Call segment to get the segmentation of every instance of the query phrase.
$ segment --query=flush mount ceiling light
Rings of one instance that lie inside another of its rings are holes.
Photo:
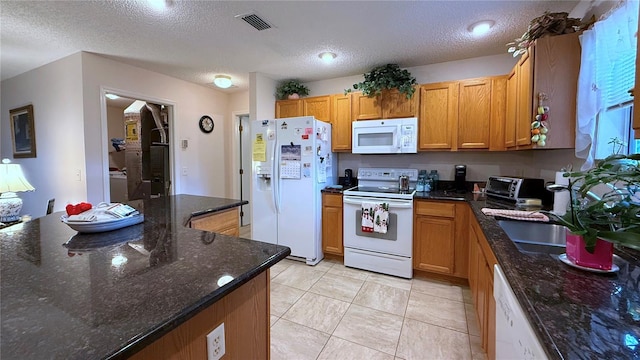
[[[114,100],[119,98],[119,96],[114,94],[107,93],[105,96],[109,99]]]
[[[167,8],[168,4],[168,1],[166,0],[147,0],[147,4],[153,9],[157,11],[163,11]]]
[[[318,55],[325,63],[329,63],[333,61],[337,56],[335,53],[329,52],[323,52]]]
[[[470,32],[475,36],[480,36],[484,35],[489,32],[491,28],[495,23],[494,21],[490,20],[483,20],[485,21],[480,21],[473,24],[468,28],[469,32]]]
[[[226,75],[216,75],[213,82],[217,87],[222,88],[228,88],[232,86],[232,84],[231,77]]]

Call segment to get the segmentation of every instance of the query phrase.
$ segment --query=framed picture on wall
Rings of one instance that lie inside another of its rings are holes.
[[[28,105],[26,106],[10,110],[10,118],[13,153],[13,158],[36,158],[36,144],[34,122],[34,114],[32,105]]]

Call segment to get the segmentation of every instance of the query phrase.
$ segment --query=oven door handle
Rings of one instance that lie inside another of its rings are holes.
[[[385,258],[391,260],[402,261],[406,261],[406,259],[396,255],[387,254],[383,253],[375,253],[375,257]],[[348,251],[353,253],[371,256],[370,252],[360,250],[352,248],[349,248]]]
[[[413,201],[411,200],[407,202],[400,202],[389,200],[385,200],[383,201],[374,199],[360,198],[355,198],[343,197],[343,203],[362,206],[362,203],[366,202],[379,203],[387,203],[390,207],[397,208],[413,208]]]

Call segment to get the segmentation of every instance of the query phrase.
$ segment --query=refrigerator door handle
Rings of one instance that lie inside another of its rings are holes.
[[[273,171],[274,176],[275,176],[273,184],[274,190],[272,193],[273,195],[274,205],[277,213],[281,213],[280,208],[280,168],[279,164],[280,154],[280,146],[278,146],[277,140],[273,142],[273,151],[272,153],[274,157],[272,161]]]

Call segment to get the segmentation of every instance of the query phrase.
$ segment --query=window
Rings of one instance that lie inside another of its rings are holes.
[[[592,29],[584,31],[581,37],[582,52],[580,73],[578,83],[576,138],[576,156],[585,160],[581,170],[586,170],[592,167],[595,159],[601,159],[615,152],[623,153],[636,152],[640,148],[640,144],[634,139],[632,130],[633,100],[628,91],[634,87],[635,77],[635,66],[637,42],[636,33],[638,29],[638,0],[627,0],[621,2],[600,20],[595,23]],[[611,140],[616,138],[628,145],[620,150],[612,148]]]
[[[633,105],[633,99],[628,91],[634,87],[635,77],[636,43],[636,34],[638,23],[638,1],[626,1],[610,13],[606,19],[599,21],[594,25],[596,58],[595,59],[595,80],[600,93],[600,111],[596,116],[597,126],[594,142],[595,146],[595,159],[602,159],[613,153],[623,153],[636,152],[639,146],[638,141],[634,139],[632,127]],[[621,149],[614,146],[611,139],[618,139],[627,145]]]

